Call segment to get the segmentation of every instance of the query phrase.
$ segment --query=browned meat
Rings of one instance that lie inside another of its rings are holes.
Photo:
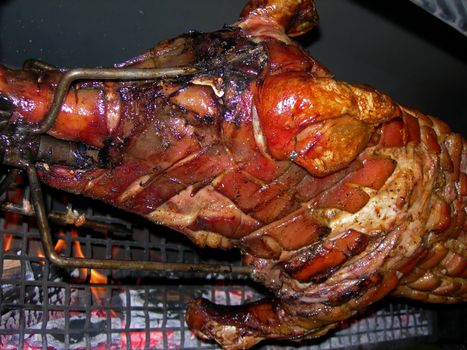
[[[37,163],[42,181],[54,187],[96,198],[174,229],[190,237],[196,245],[228,249],[236,246],[244,253],[244,263],[254,267],[253,278],[269,288],[275,297],[239,307],[223,307],[198,299],[188,307],[187,322],[200,337],[216,339],[225,349],[245,349],[266,338],[293,339],[316,337],[325,333],[340,321],[352,316],[361,308],[390,294],[431,302],[453,303],[467,300],[467,265],[465,220],[467,150],[462,136],[455,134],[440,120],[395,103],[391,98],[369,87],[349,84],[335,80],[328,71],[286,35],[301,35],[316,24],[316,14],[312,0],[250,0],[237,24],[211,34],[191,33],[161,43],[151,50],[121,65],[136,67],[163,67],[192,66],[198,70],[192,75],[141,82],[89,82],[73,87],[50,134],[58,138],[84,142],[99,150],[101,166],[77,169],[54,164]],[[0,66],[0,93],[15,105],[12,119],[37,123],[44,117],[61,72],[13,71]]]

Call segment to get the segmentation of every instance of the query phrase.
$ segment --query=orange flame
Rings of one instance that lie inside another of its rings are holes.
[[[93,269],[90,269],[89,278],[89,284],[108,284],[108,278],[104,275]],[[96,300],[100,301],[105,297],[106,293],[106,287],[91,287],[91,291]],[[80,242],[76,239],[73,243],[73,256],[79,258],[85,258]],[[54,247],[55,252],[62,253],[66,248],[67,243],[64,239],[60,238],[57,242]],[[80,270],[82,279],[86,279],[88,276],[88,268],[81,268]],[[40,246],[37,250],[37,256],[41,258],[45,258],[45,257]],[[79,237],[76,230],[72,229],[71,232],[71,236],[75,238]],[[65,234],[62,229],[59,232],[59,236],[64,238]]]
[[[45,255],[43,253],[41,248],[38,248],[37,251],[37,257],[42,258],[40,259],[45,259]],[[41,264],[42,264],[46,263],[43,261],[38,262]]]
[[[93,269],[90,269],[89,284],[107,284],[108,280],[107,276],[104,275]],[[101,300],[105,297],[106,293],[106,287],[91,287],[91,291],[94,296],[97,300]],[[82,250],[80,242],[76,240],[73,243],[73,248],[74,256],[80,258],[86,258]],[[83,278],[87,278],[88,268],[81,268],[80,270]],[[79,236],[76,230],[72,229],[70,234],[75,238]]]
[[[66,241],[62,239],[59,239],[56,244],[54,248],[55,252],[60,253],[64,251],[66,247]]]
[[[13,237],[13,235],[11,234],[5,234],[3,237],[3,251],[5,252],[10,250],[12,245]]]
[[[22,224],[23,220],[22,216],[16,213],[6,211],[4,218],[4,229],[10,229]],[[93,269],[90,269],[89,274],[89,284],[108,284],[108,277],[100,273]],[[20,204],[24,194],[24,190],[20,188],[16,188],[8,192],[8,199],[11,203]],[[91,292],[98,301],[102,300],[106,294],[106,287],[91,287]],[[3,234],[3,251],[7,251],[11,249],[13,244],[13,234]],[[75,240],[73,243],[73,255],[78,258],[85,258],[79,241]],[[66,248],[66,241],[62,238],[57,241],[54,250],[58,253],[62,253]],[[39,245],[36,252],[36,256],[40,258],[45,258],[45,257],[40,245]],[[88,269],[84,268],[80,269],[83,279],[88,278]],[[76,230],[72,230],[71,234],[73,238],[77,238],[78,234]],[[64,237],[65,235],[64,230],[59,230],[59,236]],[[21,177],[16,178],[18,184],[23,182]],[[44,263],[42,260],[38,263]],[[25,203],[23,199],[23,205]]]
[[[54,247],[55,252],[60,253],[64,251],[66,247],[66,241],[62,239],[59,239]],[[38,245],[36,251],[37,258],[38,257],[42,259],[45,259],[45,256],[42,250],[41,245]],[[64,237],[65,235],[63,229],[60,229],[59,234],[59,236]],[[44,260],[39,263],[44,264]]]

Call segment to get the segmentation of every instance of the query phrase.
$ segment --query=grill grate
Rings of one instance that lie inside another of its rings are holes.
[[[3,213],[0,222],[0,247],[10,246],[7,251],[0,250],[0,348],[5,349],[183,349],[218,349],[217,345],[201,342],[191,334],[184,321],[185,304],[194,296],[203,296],[215,302],[225,304],[238,304],[260,298],[262,294],[250,280],[239,276],[224,276],[123,271],[94,271],[83,269],[60,270],[41,256],[39,235],[33,218],[23,217]],[[86,214],[87,218],[116,225],[121,228],[115,232],[94,232],[81,228],[52,226],[56,241],[63,243],[62,254],[69,257],[76,256],[78,248],[86,258],[133,259],[188,263],[209,262],[239,263],[239,254],[197,249],[181,235],[164,230],[141,219],[92,201],[49,190],[46,202],[49,211],[65,212],[67,202]],[[391,341],[408,341],[432,336],[434,318],[430,311],[400,303],[386,303],[368,310],[356,321],[352,321],[331,336],[303,345],[301,349],[334,349],[376,344]],[[272,343],[260,349],[298,349],[294,346]],[[92,284],[94,276],[104,276],[104,283]],[[28,188],[19,188],[12,193],[22,192],[28,199]]]

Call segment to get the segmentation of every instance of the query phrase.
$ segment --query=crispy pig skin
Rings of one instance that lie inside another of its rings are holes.
[[[199,70],[193,75],[142,82],[82,82],[72,88],[50,133],[57,138],[83,142],[99,150],[100,166],[78,170],[58,165],[37,163],[41,180],[50,186],[99,199],[185,234],[197,245],[225,249],[237,247],[244,253],[244,263],[253,267],[253,278],[270,289],[274,297],[237,307],[218,306],[201,299],[191,302],[187,312],[187,323],[202,339],[214,339],[226,349],[245,349],[264,339],[304,339],[319,336],[368,305],[390,294],[430,302],[453,303],[467,300],[467,259],[466,246],[467,147],[462,136],[454,133],[440,120],[399,104],[373,88],[336,81],[325,68],[288,37],[306,32],[317,22],[313,1],[275,0],[252,0],[245,8],[238,23],[211,34],[191,32],[163,42],[143,54],[117,66],[122,67],[159,68],[191,65]],[[0,66],[0,94],[14,105],[12,121],[40,122],[48,108],[61,72],[14,71]]]

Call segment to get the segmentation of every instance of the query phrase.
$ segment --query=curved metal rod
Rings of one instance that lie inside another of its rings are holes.
[[[168,272],[191,272],[231,274],[251,274],[252,268],[248,266],[239,266],[227,265],[205,264],[168,263],[149,261],[120,260],[102,259],[87,259],[63,257],[55,252],[43,199],[41,187],[36,170],[33,165],[25,164],[25,167],[31,188],[31,197],[35,212],[42,241],[44,253],[50,262],[64,268],[82,268],[103,269],[138,270]]]
[[[180,67],[178,68],[103,68],[78,68],[67,71],[62,77],[57,86],[51,106],[45,118],[35,127],[26,127],[24,131],[34,134],[42,134],[47,132],[54,124],[63,102],[72,83],[77,80],[149,80],[161,78],[166,78],[192,74],[196,72],[196,69],[192,67]]]

